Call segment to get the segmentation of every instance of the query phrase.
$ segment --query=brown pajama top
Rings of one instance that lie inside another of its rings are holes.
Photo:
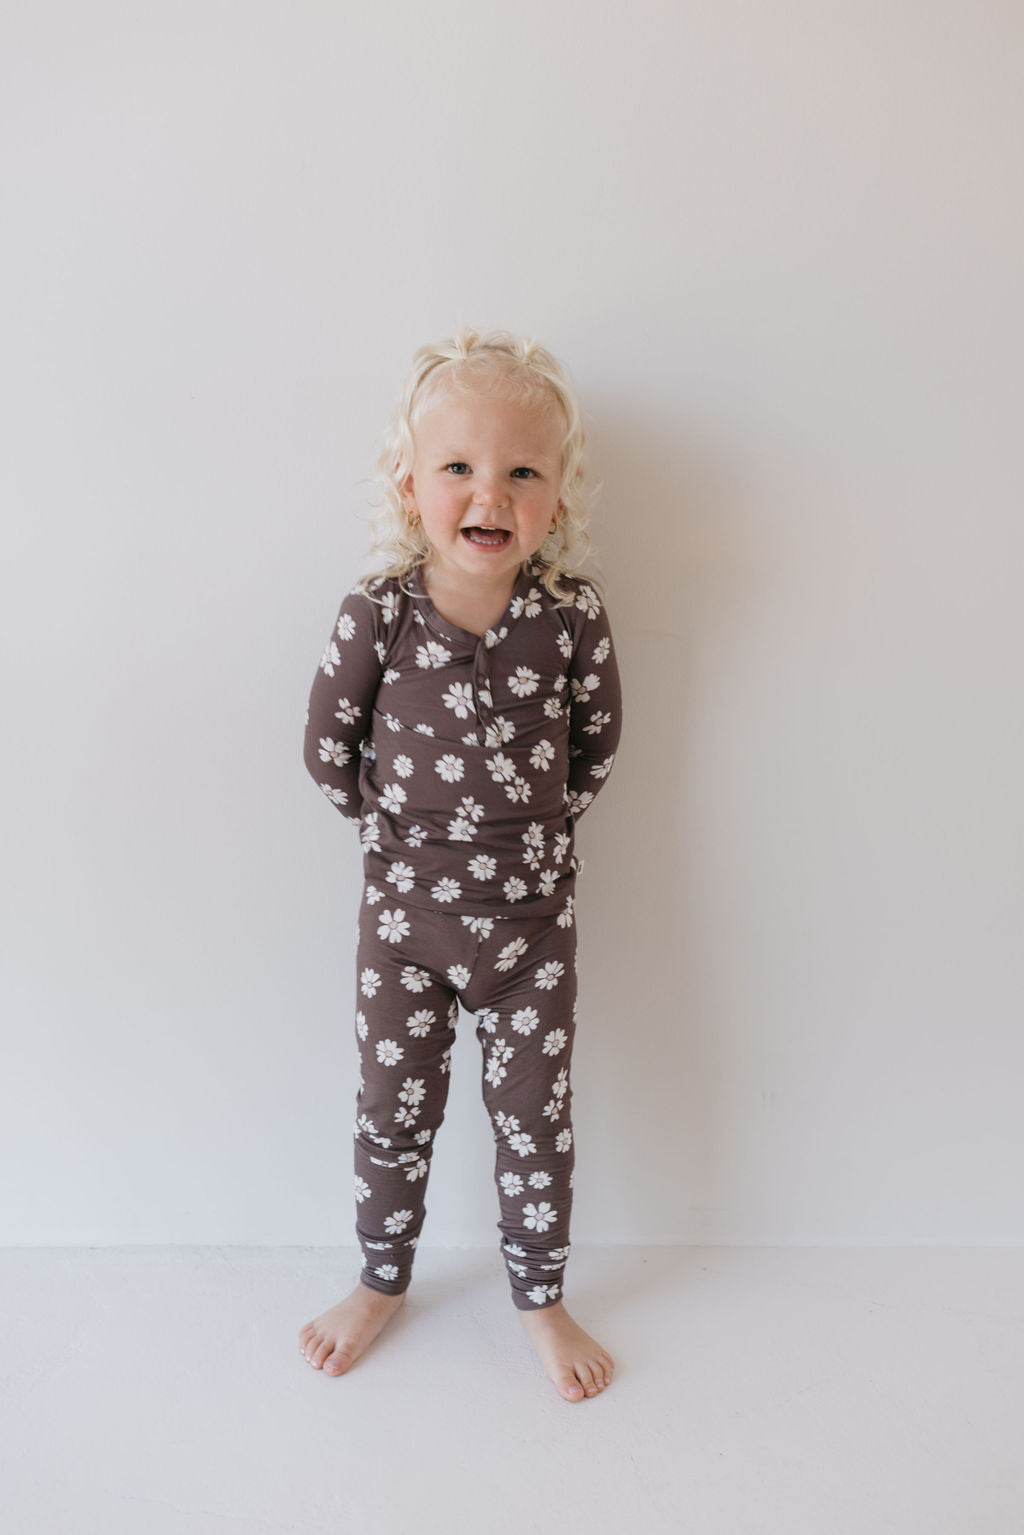
[[[571,912],[578,863],[573,853],[574,826],[606,781],[619,739],[621,695],[611,635],[603,602],[585,578],[567,578],[573,599],[561,607],[540,581],[541,565],[528,561],[518,578],[507,610],[482,638],[443,619],[426,594],[419,569],[406,578],[407,592],[393,579],[381,578],[346,595],[311,689],[304,760],[320,787],[346,818],[360,823],[367,882],[409,906],[450,913],[537,916]]]

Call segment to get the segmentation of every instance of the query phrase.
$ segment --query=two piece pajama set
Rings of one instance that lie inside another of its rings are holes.
[[[357,1233],[363,1253],[362,1283],[388,1294],[406,1290],[424,1215],[424,1197],[434,1137],[443,1119],[459,1003],[474,1016],[483,1054],[483,1094],[495,1136],[501,1243],[516,1307],[526,1310],[556,1303],[568,1254],[574,1157],[569,1076],[576,1015],[574,826],[609,774],[620,732],[620,688],[610,630],[602,600],[584,578],[563,578],[571,596],[562,604],[547,591],[537,561],[524,565],[503,618],[481,638],[448,622],[432,607],[417,569],[403,583],[382,577],[346,595],[311,689],[305,741],[305,764],[327,797],[360,828],[366,883],[360,908],[356,1029],[362,1071],[354,1132]]]

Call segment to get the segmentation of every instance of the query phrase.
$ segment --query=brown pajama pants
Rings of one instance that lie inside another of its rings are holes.
[[[483,1053],[483,1096],[494,1130],[501,1244],[517,1309],[551,1306],[561,1298],[563,1271],[568,1254],[574,1156],[571,1116],[570,1067],[575,1025],[576,977],[572,902],[560,916],[520,917],[462,916],[409,906],[369,885],[360,908],[356,1029],[362,1072],[354,1134],[357,1232],[364,1258],[361,1281],[375,1290],[396,1295],[409,1286],[414,1251],[425,1217],[424,1199],[434,1139],[444,1115],[459,1001],[474,1016]]]

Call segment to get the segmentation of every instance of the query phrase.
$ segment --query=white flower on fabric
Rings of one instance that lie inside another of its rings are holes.
[[[383,674],[382,679],[382,683],[386,685],[390,685],[399,680],[401,675],[400,671],[394,668],[388,668]]]
[[[436,1022],[436,1016],[433,1010],[423,1009],[416,1012],[406,1020],[406,1027],[413,1036],[417,1038],[425,1037],[429,1034],[431,1026]]]
[[[424,1158],[418,1157],[416,1161],[406,1168],[405,1176],[407,1181],[415,1181],[420,1178],[425,1176],[428,1170],[428,1163]]]
[[[435,770],[445,782],[452,783],[460,781],[464,775],[464,759],[453,754],[444,754],[435,764]]]
[[[557,926],[567,929],[572,928],[574,919],[573,912],[574,900],[571,895],[566,899],[566,904],[562,911],[557,915]]]
[[[494,1010],[482,1010],[476,1014],[480,1028],[489,1033],[494,1033],[499,1019],[499,1013]]]
[[[538,893],[546,897],[552,895],[556,889],[557,879],[553,871],[547,870],[543,870],[538,885]]]
[[[443,1053],[439,1067],[440,1072],[445,1075],[448,1071],[450,1066],[451,1047],[447,1047]]]
[[[376,811],[371,811],[366,814],[361,832],[361,841],[364,851],[380,851],[380,846],[378,820],[378,815]]]
[[[338,699],[338,706],[334,717],[346,724],[354,724],[358,716],[358,710],[353,706],[347,698]]]
[[[368,906],[373,907],[386,897],[384,892],[369,884],[366,889],[365,896],[366,902]]]
[[[422,723],[414,726],[415,732],[432,738],[435,734],[433,727],[428,724]]]
[[[398,783],[385,785],[381,795],[380,802],[383,809],[392,814],[400,814],[402,806],[408,797],[405,790]]]
[[[601,610],[601,604],[595,592],[590,586],[583,585],[578,593],[576,601],[576,607],[586,613],[589,618],[594,618],[598,616]]]
[[[417,647],[415,658],[417,667],[424,669],[438,668],[447,664],[451,659],[451,652],[444,648],[438,641],[428,640],[424,645]]]
[[[398,1267],[394,1264],[384,1264],[377,1267],[373,1270],[375,1275],[386,1281],[392,1281],[397,1280],[399,1273]]]
[[[521,665],[516,668],[515,675],[508,678],[508,687],[516,697],[526,697],[532,695],[537,689],[540,679],[539,674],[530,668]]]
[[[350,760],[350,752],[348,746],[343,742],[336,742],[330,737],[320,738],[319,745],[319,756],[321,761],[326,762],[331,761],[337,766],[342,766]]]
[[[554,846],[552,857],[555,864],[560,865],[571,844],[571,834],[560,832],[555,834]]]
[[[547,1255],[551,1260],[560,1260],[563,1262],[568,1258],[571,1246],[567,1245],[562,1247],[549,1251]]]
[[[473,707],[473,697],[471,684],[453,683],[442,696],[442,700],[446,707],[454,711],[455,717],[460,719],[468,718]]]
[[[385,645],[381,640],[374,643],[373,648],[378,658],[379,662],[383,665],[385,660]]]
[[[462,924],[472,932],[486,938],[490,937],[493,931],[495,919],[487,916],[472,916],[462,915],[461,920]]]
[[[568,1041],[568,1036],[564,1030],[558,1028],[548,1033],[545,1037],[542,1048],[545,1055],[553,1056],[561,1052],[565,1047]]]
[[[573,653],[573,639],[570,633],[563,631],[558,636],[556,642],[561,653],[566,660],[571,660]]]
[[[500,1182],[501,1188],[507,1196],[512,1197],[520,1195],[524,1190],[524,1183],[522,1177],[517,1173],[508,1171],[501,1175]],[[513,1250],[507,1243],[504,1251],[509,1252]],[[525,1255],[520,1248],[516,1255]]]
[[[345,791],[334,787],[326,783],[322,783],[318,786],[324,794],[336,805],[341,806],[347,804],[348,796]]]
[[[545,717],[549,719],[556,720],[564,713],[564,707],[557,695],[552,695],[545,700],[543,710]]]
[[[610,712],[603,713],[595,712],[590,715],[590,723],[583,727],[584,733],[593,734],[598,734],[611,720],[611,716]]]
[[[524,898],[528,893],[525,881],[513,876],[506,880],[502,888],[508,901],[513,903]]]
[[[391,943],[397,943],[410,934],[410,924],[405,918],[405,911],[397,908],[393,911],[385,910],[381,912],[377,932],[378,938]]]
[[[497,870],[497,865],[494,857],[484,854],[478,854],[468,862],[467,868],[474,878],[483,881],[494,877]]]
[[[594,650],[592,658],[595,664],[601,664],[608,656],[610,652],[610,639],[606,636],[599,641]]]
[[[439,879],[437,883],[433,886],[430,893],[434,899],[441,903],[449,903],[454,900],[461,898],[461,883],[451,878],[446,876]]]
[[[555,747],[546,739],[542,739],[533,747],[530,757],[530,764],[535,769],[547,772],[555,756]]]
[[[496,1089],[507,1074],[505,1064],[514,1054],[513,1048],[508,1046],[503,1039],[495,1039],[486,1064],[485,1080]]]
[[[538,1206],[531,1202],[524,1205],[523,1210],[523,1224],[528,1229],[534,1229],[539,1233],[543,1233],[554,1223],[558,1213],[549,1202],[541,1202]]]
[[[379,1063],[386,1066],[392,1066],[397,1065],[404,1055],[404,1048],[398,1045],[396,1041],[389,1039],[376,1042],[376,1053]]]
[[[510,1020],[512,1029],[520,1034],[527,1035],[535,1030],[539,1022],[539,1015],[534,1008],[526,1007],[513,1013]]]
[[[364,995],[372,999],[381,984],[381,976],[375,970],[368,968],[362,971],[360,978],[360,987]]]
[[[501,949],[497,959],[494,963],[494,969],[503,972],[509,971],[514,968],[516,961],[527,952],[528,947],[525,940],[519,935]]]
[[[610,771],[614,761],[614,755],[610,755],[599,764],[592,766],[591,771],[591,775],[599,779],[604,779]]]
[[[427,971],[407,964],[403,969],[400,976],[400,983],[408,990],[418,993],[426,989],[430,982],[430,977]]]
[[[388,729],[396,733],[401,731],[403,727],[400,721],[396,717],[389,713],[385,713],[383,716]]]
[[[337,633],[340,639],[347,641],[351,639],[356,631],[356,625],[350,614],[341,614],[338,619],[337,624]]]
[[[487,759],[485,764],[490,772],[492,780],[497,783],[506,782],[514,779],[516,775],[515,763],[501,752],[496,752],[494,757]]]
[[[559,978],[564,974],[564,965],[556,960],[548,962],[535,972],[535,984],[538,989],[547,990],[553,989],[558,983]]]
[[[398,601],[397,594],[393,592],[386,592],[380,602],[382,611],[381,616],[385,626],[389,625],[392,621],[396,614]]]
[[[420,1113],[419,1108],[410,1108],[405,1105],[396,1110],[394,1117],[395,1122],[404,1129],[408,1129],[414,1124]]]
[[[488,709],[492,708],[493,704],[493,698],[489,686],[485,683],[481,683],[478,689],[478,699]]]
[[[325,648],[319,663],[320,668],[329,676],[334,676],[335,667],[340,664],[340,652],[336,644],[332,639]]]
[[[526,597],[515,597],[510,606],[511,615],[517,618],[521,616],[531,617],[539,615],[542,610],[540,590],[536,587],[531,587]]]
[[[563,1107],[563,1101],[559,1098],[553,1097],[545,1106],[542,1112],[544,1116],[548,1118],[554,1123],[560,1118],[561,1111]]]
[[[461,815],[476,822],[480,821],[485,815],[485,807],[470,796],[465,796],[461,799],[459,808]]]
[[[572,1133],[571,1129],[566,1128],[557,1133],[555,1140],[555,1149],[562,1154],[568,1151],[572,1145]]]
[[[551,1175],[547,1171],[539,1170],[530,1174],[528,1180],[530,1186],[537,1189],[542,1189],[550,1186],[553,1181]]]
[[[469,983],[471,978],[470,971],[463,965],[451,965],[446,972],[449,982],[454,989],[458,991],[464,990]]]
[[[355,1198],[357,1202],[362,1202],[371,1195],[371,1189],[368,1183],[360,1176],[356,1174],[355,1179]]]
[[[538,1306],[543,1306],[547,1301],[556,1299],[560,1287],[556,1284],[543,1285],[539,1284],[532,1287],[526,1294],[528,1299]]]
[[[574,678],[571,681],[571,689],[573,702],[577,704],[586,702],[590,699],[592,691],[599,687],[600,678],[594,674],[589,674],[582,680]]]
[[[365,1015],[362,1011],[357,1011],[355,1017],[355,1025],[357,1034],[360,1039],[365,1041],[368,1033],[368,1027]]]
[[[399,754],[394,761],[394,772],[404,779],[412,776],[414,769],[414,764],[412,759],[406,754]]]
[[[387,874],[386,881],[396,886],[399,893],[406,893],[414,888],[415,878],[415,872],[412,867],[402,862],[398,861],[392,863]]]
[[[410,828],[404,839],[407,844],[415,848],[419,848],[426,839],[427,834],[418,824]]]
[[[536,871],[539,867],[541,863],[543,855],[541,851],[533,847],[528,846],[524,850],[522,857],[529,870]]]
[[[484,745],[492,749],[511,742],[515,736],[515,728],[513,724],[501,716],[496,716],[486,727]]]
[[[448,840],[456,842],[471,842],[478,832],[478,827],[472,822],[461,816],[457,816],[447,824]]]
[[[413,1218],[413,1211],[404,1209],[395,1211],[385,1218],[385,1230],[391,1235],[396,1235],[402,1233]]]
[[[567,790],[565,796],[567,808],[571,815],[578,816],[592,803],[594,796],[590,791],[571,791]]]
[[[503,1251],[507,1254],[514,1256],[523,1257],[527,1255],[525,1250],[520,1245],[506,1241],[503,1247]],[[509,1174],[508,1176],[518,1178],[518,1174]]]
[[[517,1152],[520,1157],[525,1157],[536,1153],[536,1145],[530,1136],[524,1132],[517,1131],[507,1136],[508,1143],[511,1149]]]
[[[560,1098],[564,1097],[568,1089],[568,1068],[563,1066],[560,1070],[552,1087],[552,1091],[555,1096]]]
[[[410,1077],[405,1079],[401,1090],[398,1095],[400,1100],[414,1106],[420,1104],[425,1096],[425,1084],[423,1079],[414,1079]]]
[[[524,777],[516,777],[512,783],[506,783],[504,787],[507,795],[513,803],[520,802],[524,803],[528,802],[532,794],[532,788]]]
[[[539,850],[543,850],[544,844],[544,829],[541,823],[532,820],[527,829],[522,835],[521,840],[526,844]]]

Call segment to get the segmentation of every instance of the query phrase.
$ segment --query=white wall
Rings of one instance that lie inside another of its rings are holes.
[[[340,597],[361,566],[374,444],[414,347],[463,321],[536,333],[574,367],[604,491],[594,523],[627,687],[628,731],[614,778],[582,829],[582,1020],[576,1064],[577,1241],[1021,1243],[1024,761],[1020,161],[1024,11],[1006,2],[569,3],[232,4],[35,1],[4,6],[0,55],[5,582],[5,1056],[0,1124],[8,1175],[0,1239],[13,1244],[351,1241],[352,947],[360,871],[352,834],[304,773],[300,749],[308,688]],[[489,1131],[479,1099],[479,1053],[467,1027],[428,1196],[429,1241],[497,1241]]]

